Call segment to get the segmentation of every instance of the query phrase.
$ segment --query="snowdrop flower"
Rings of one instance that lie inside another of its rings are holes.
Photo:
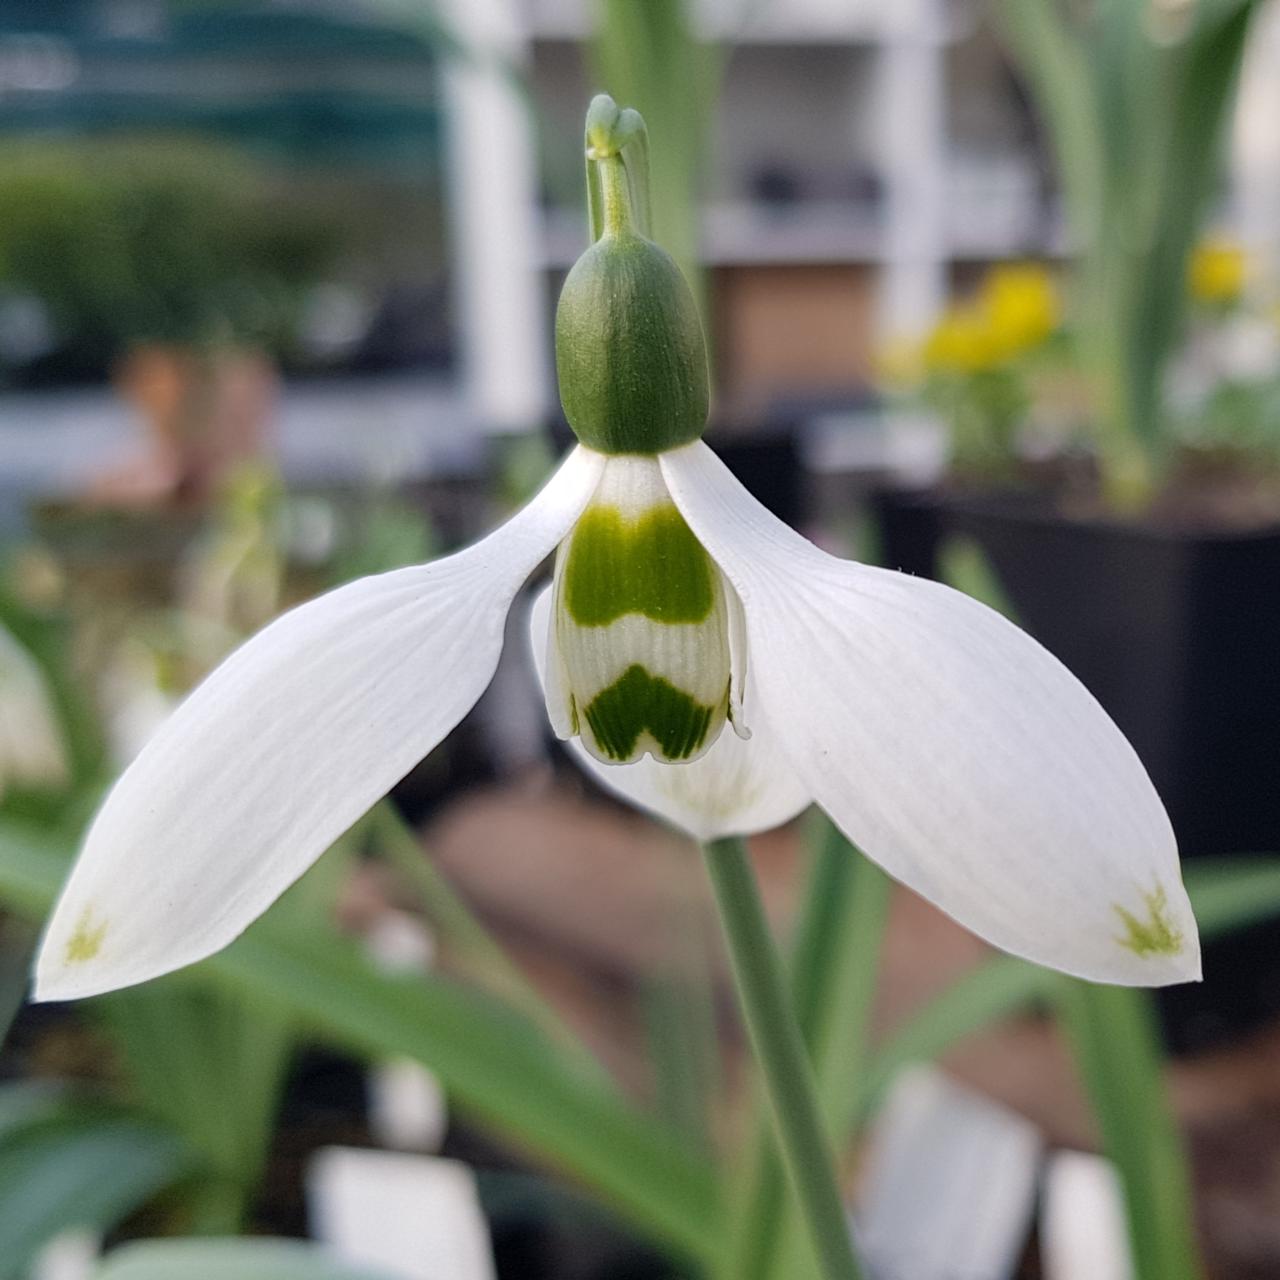
[[[37,662],[8,629],[0,625],[0,795],[12,784],[39,787],[56,786],[66,782],[68,766],[50,690]]]
[[[1045,650],[993,611],[941,585],[829,557],[759,506],[700,439],[707,413],[707,361],[694,302],[674,263],[644,236],[643,203],[621,154],[639,119],[598,98],[587,121],[595,242],[569,275],[557,314],[557,360],[564,409],[581,442],[531,503],[485,539],[447,558],[352,583],[282,616],[215,670],[152,738],[102,805],[52,919],[37,963],[38,998],[78,997],[144,980],[206,956],[230,942],[469,711],[495,673],[508,611],[524,580],[555,551],[554,585],[534,609],[534,638],[551,724],[605,784],[703,839],[774,827],[814,802],[889,872],[997,946],[1074,974],[1117,983],[1160,984],[1198,977],[1198,941],[1167,816],[1132,748],[1084,688]]]

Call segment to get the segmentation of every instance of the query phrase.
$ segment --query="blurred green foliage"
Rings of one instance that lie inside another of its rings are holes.
[[[294,1241],[264,1239],[260,1240],[175,1241],[150,1241],[117,1249],[95,1274],[95,1280],[391,1280],[387,1273],[345,1264],[313,1246]]]
[[[254,1202],[291,1053],[313,1039],[371,1060],[407,1056],[433,1070],[458,1108],[576,1181],[678,1260],[712,1273],[808,1280],[813,1271],[790,1218],[763,1127],[751,1124],[752,1091],[733,1096],[737,1124],[712,1124],[725,1098],[706,1081],[674,1080],[679,1125],[626,1097],[526,982],[425,856],[417,838],[384,806],[357,827],[237,943],[198,967],[77,1006],[78,1036],[99,1049],[90,1071],[58,1070],[73,1085],[22,1084],[0,1098],[0,1255],[24,1258],[55,1232],[74,1225],[116,1226],[145,1205],[132,1231],[223,1234],[241,1230]],[[994,957],[876,1045],[866,1039],[888,889],[884,877],[823,826],[792,950],[792,983],[814,1057],[828,1132],[844,1147],[904,1063],[936,1056],[961,1037],[1034,1004],[1089,1000],[1070,980],[1006,956]],[[110,768],[102,748],[106,730],[84,711],[93,696],[54,698],[72,766],[62,789],[41,808],[15,790],[0,798],[0,902],[15,916],[35,923],[46,914]],[[437,972],[388,974],[334,920],[335,897],[358,855],[383,860],[466,966],[467,983]],[[283,496],[267,477],[247,475],[212,523],[198,556],[215,577],[283,573],[290,521],[279,517]],[[1280,909],[1280,859],[1262,858],[1208,867],[1188,884],[1206,937]],[[10,601],[3,619],[57,689],[78,683],[58,606]],[[1148,1163],[1157,1154],[1167,1175],[1172,1140],[1153,1102],[1141,1135],[1157,1145],[1114,1152],[1158,1223],[1178,1211],[1177,1186]],[[232,1263],[229,1276],[281,1261],[217,1245],[142,1248],[108,1260],[105,1276],[133,1276],[128,1265],[191,1266]],[[362,567],[376,567],[426,538],[400,510],[390,525],[368,528]],[[971,546],[947,553],[958,580],[975,594],[992,596],[992,580]],[[770,1239],[739,1271],[723,1271],[743,1222],[769,1229]],[[1153,1048],[1135,1041],[1125,1061],[1127,1088],[1152,1090]],[[679,1049],[692,1050],[696,1011],[662,1019]],[[224,643],[255,622],[237,606],[220,612]],[[696,986],[687,997],[703,1006],[712,996],[705,965],[679,974]],[[60,604],[86,608],[84,592],[64,585]],[[231,603],[244,593],[222,590],[196,596]],[[106,1160],[118,1176],[83,1178]],[[1101,1051],[1086,1022],[1082,1052]],[[1115,1019],[1132,1033],[1135,1014],[1119,1008]],[[672,1055],[670,1043],[653,1047],[656,1061]],[[199,667],[217,659],[197,646]],[[707,1141],[725,1131],[737,1141]]]
[[[236,152],[196,140],[13,141],[0,148],[0,289],[39,299],[49,313],[58,347],[71,350],[81,365],[104,366],[133,343],[250,344],[281,355],[292,345],[305,290],[330,270],[342,246],[342,227],[329,213],[289,197],[261,168]]]
[[[22,1278],[38,1248],[64,1228],[109,1227],[191,1170],[193,1158],[173,1132],[126,1108],[106,1101],[77,1096],[49,1082],[23,1081],[0,1085],[0,1276],[5,1280]]]
[[[634,108],[643,116],[652,140],[652,231],[648,233],[671,254],[699,293],[698,222],[699,169],[709,137],[721,73],[721,51],[696,39],[687,0],[648,0],[642,5],[629,0],[596,0],[597,23],[591,52],[594,77],[622,108]]]
[[[1076,252],[1074,309],[1084,362],[1095,383],[1094,429],[1107,497],[1120,509],[1140,508],[1151,499],[1171,450],[1162,378],[1186,318],[1188,260],[1220,175],[1225,131],[1257,0],[1192,0],[1188,3],[1152,6],[1144,0],[1106,0],[1083,6],[1060,0],[1000,0],[1001,24],[1054,145]]]

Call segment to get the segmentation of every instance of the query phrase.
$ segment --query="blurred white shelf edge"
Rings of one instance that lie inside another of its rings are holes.
[[[899,1076],[873,1126],[857,1232],[862,1253],[876,1280],[1011,1280],[1027,1245],[1044,1142],[1035,1126],[1017,1113],[958,1085],[933,1066],[909,1066]]]

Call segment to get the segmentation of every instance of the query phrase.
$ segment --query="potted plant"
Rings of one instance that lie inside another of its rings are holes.
[[[275,363],[289,352],[308,286],[319,280],[336,251],[335,229],[316,212],[293,207],[273,190],[258,168],[234,152],[198,143],[102,139],[79,143],[20,142],[6,146],[0,204],[0,290],[35,302],[47,318],[48,339],[42,363],[55,375],[111,373],[119,391],[135,405],[148,433],[146,463],[104,481],[104,494],[129,498],[202,497],[229,462],[254,453],[273,397]]]
[[[1166,801],[1185,856],[1210,856],[1280,846],[1280,795],[1272,774],[1280,749],[1280,678],[1273,659],[1280,640],[1280,470],[1266,424],[1280,398],[1274,321],[1248,311],[1247,259],[1229,243],[1194,244],[1217,173],[1218,148],[1254,6],[1245,0],[1158,9],[1125,0],[1079,12],[1054,0],[1008,0],[1000,12],[1056,149],[1075,247],[1064,330],[1002,360],[993,355],[991,283],[964,309],[945,318],[923,351],[930,397],[949,379],[957,465],[951,479],[933,493],[883,496],[878,505],[887,563],[938,577],[940,545],[949,537],[971,538],[983,550],[1019,620],[1084,680],[1133,742]],[[1175,1045],[1199,1044],[1275,1008],[1274,930],[1261,945],[1246,934],[1209,956],[1205,988],[1171,996],[1170,1028]],[[1040,409],[1062,442],[1051,462],[1029,465],[1014,447],[1015,431]],[[975,456],[966,414],[983,424],[989,457]]]

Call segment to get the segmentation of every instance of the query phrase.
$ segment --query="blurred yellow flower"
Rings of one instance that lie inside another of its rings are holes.
[[[1238,301],[1243,293],[1247,274],[1247,256],[1240,244],[1224,239],[1211,239],[1203,242],[1192,252],[1188,268],[1188,283],[1192,296],[1199,301],[1212,304],[1228,304]]]
[[[952,305],[943,314],[925,342],[923,354],[925,366],[933,372],[973,373],[993,369],[1042,344],[1059,326],[1061,315],[1060,299],[1051,274],[1042,267],[1032,264],[1012,264],[995,268],[989,272],[973,300]]]
[[[978,297],[978,305],[985,312],[992,339],[1003,358],[1011,358],[1040,345],[1056,331],[1061,319],[1060,299],[1053,278],[1045,268],[1035,264],[1011,264],[994,268],[987,276]]]
[[[939,372],[972,373],[989,368],[998,362],[998,351],[985,316],[981,309],[971,304],[954,304],[943,314],[926,340],[924,351],[925,364],[929,369]]]

